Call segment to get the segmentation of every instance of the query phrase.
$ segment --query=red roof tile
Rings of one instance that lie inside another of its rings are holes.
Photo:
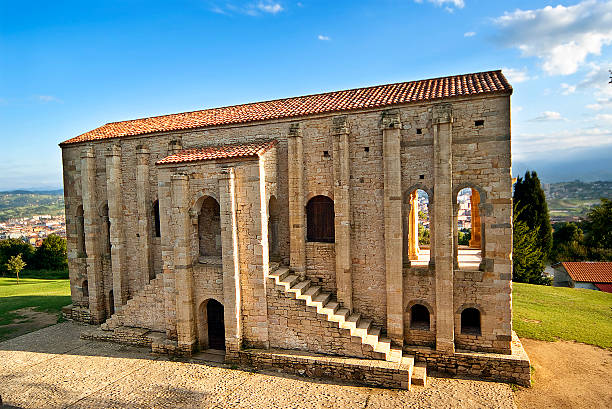
[[[166,157],[156,162],[156,164],[171,164],[187,162],[201,161],[219,159],[243,157],[251,157],[258,156],[277,144],[277,140],[267,140],[243,144],[236,144],[189,149],[182,150],[172,155]]]
[[[611,293],[612,293],[612,284],[606,283],[607,284],[598,283],[596,284],[594,284],[599,290],[604,292]]]
[[[612,262],[563,262],[561,263],[567,272],[574,281],[598,283],[612,283]]]
[[[376,86],[289,98],[189,112],[110,123],[63,142],[59,145],[126,136],[142,135],[151,133],[207,127],[304,116],[316,114],[374,108],[402,104],[435,100],[451,97],[512,92],[512,88],[500,70],[485,72]]]

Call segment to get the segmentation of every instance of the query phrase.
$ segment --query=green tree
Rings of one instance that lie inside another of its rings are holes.
[[[17,278],[17,283],[19,283],[19,273],[23,270],[26,265],[27,264],[23,261],[21,253],[20,255],[12,256],[10,257],[6,265],[6,269],[12,274],[15,274]]]
[[[465,228],[458,231],[458,245],[460,245],[469,246],[469,242],[471,239],[471,230]]]
[[[41,246],[36,249],[35,258],[37,267],[41,269],[56,270],[61,270],[67,268],[67,255],[66,240],[56,235],[50,235],[42,241]]]
[[[512,255],[513,261],[513,281],[525,283],[550,285],[550,279],[544,278],[542,274],[544,270],[544,259],[541,248],[538,242],[539,233],[538,228],[533,229],[528,226],[526,222],[519,218],[521,211],[516,210],[516,203],[513,224],[513,251]]]
[[[19,239],[5,239],[0,241],[0,268],[2,273],[8,272],[6,266],[10,258],[13,256],[21,255],[23,260],[27,263],[31,263],[33,257],[34,251],[34,247],[28,243],[25,242]]]
[[[527,227],[532,230],[537,230],[537,243],[544,261],[548,257],[552,247],[552,228],[550,222],[548,208],[545,195],[536,172],[532,172],[526,171],[524,178],[519,177],[515,185],[514,192],[514,206],[515,212],[518,216],[517,221],[524,222]]]
[[[588,246],[594,248],[612,249],[612,200],[604,198],[602,197],[600,205],[593,206],[587,215],[587,219],[585,222],[585,229],[587,230],[586,241]]]

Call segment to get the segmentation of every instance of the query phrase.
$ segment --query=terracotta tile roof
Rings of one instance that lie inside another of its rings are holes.
[[[612,283],[612,262],[563,262],[561,263],[567,272],[574,281],[601,283]]]
[[[241,144],[234,144],[191,149],[187,149],[180,151],[175,154],[166,157],[156,162],[156,164],[171,164],[187,162],[202,161],[218,159],[245,157],[251,157],[258,156],[277,144],[277,140],[267,140]]]
[[[607,283],[603,284],[602,283],[598,283],[594,285],[601,291],[609,293],[612,293],[612,284]]]
[[[289,98],[189,112],[110,123],[63,142],[59,145],[126,136],[141,135],[157,132],[172,131],[286,118],[299,117],[316,114],[355,110],[442,99],[450,97],[512,92],[512,88],[500,70],[376,86]]]

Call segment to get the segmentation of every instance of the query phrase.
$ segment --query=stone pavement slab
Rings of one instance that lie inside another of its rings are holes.
[[[246,368],[234,369],[227,366],[151,355],[147,349],[102,342],[79,340],[79,333],[86,327],[69,321],[0,343],[0,391],[5,405],[22,408],[279,408],[437,408],[442,407],[465,408],[515,408],[512,392],[507,384],[430,376],[427,388],[415,387],[410,391],[370,388],[273,373],[253,373]]]

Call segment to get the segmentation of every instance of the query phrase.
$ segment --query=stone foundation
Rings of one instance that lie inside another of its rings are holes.
[[[531,386],[530,369],[530,361],[518,337],[514,332],[512,343],[512,355],[489,353],[483,353],[460,350],[451,355],[439,352],[431,348],[421,347],[404,347],[405,351],[414,356],[416,361],[426,363],[428,371],[437,371],[451,374],[472,376],[482,379],[512,383],[524,386]]]
[[[413,364],[394,363],[378,360],[372,360],[321,355],[298,351],[249,349],[240,351],[240,363],[257,369],[272,370],[282,369],[283,372],[310,377],[339,379],[369,386],[373,386],[402,389],[410,389]]]
[[[88,308],[77,306],[71,304],[62,308],[61,312],[64,319],[69,320],[86,323],[91,323],[91,315]]]

